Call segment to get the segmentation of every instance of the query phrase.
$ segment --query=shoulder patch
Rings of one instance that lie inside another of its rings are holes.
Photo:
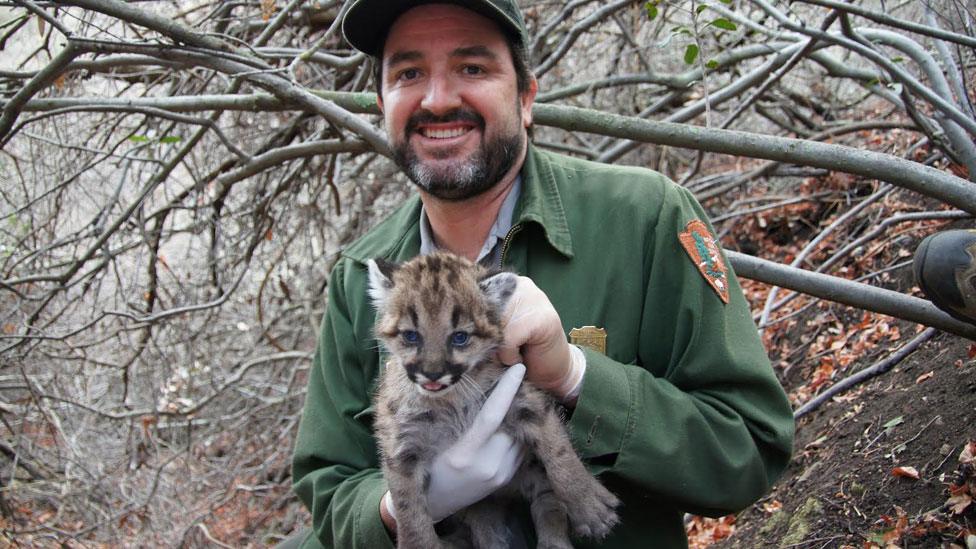
[[[679,237],[681,244],[699,271],[723,302],[727,304],[729,300],[728,270],[724,262],[721,252],[712,235],[703,221],[696,219],[689,222]]]

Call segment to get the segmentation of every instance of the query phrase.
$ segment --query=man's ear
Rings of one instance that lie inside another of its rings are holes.
[[[393,273],[398,266],[382,259],[373,260],[369,259],[367,265],[369,274],[368,279],[368,293],[373,302],[374,307],[378,310],[384,308],[385,304],[390,292],[394,286],[392,278]]]
[[[527,128],[531,126],[533,121],[532,110],[538,90],[538,83],[536,77],[530,74],[529,86],[528,90],[521,94],[520,101],[522,112],[523,127]]]
[[[378,71],[379,78],[374,78],[374,85],[376,89],[376,103],[382,114],[385,114],[384,105],[382,94],[383,80],[383,72],[382,69]],[[382,64],[384,59],[374,57],[371,62],[375,64]],[[375,77],[376,73],[374,68],[373,73]]]
[[[479,280],[479,285],[485,295],[498,311],[500,312],[504,309],[515,290],[518,282],[518,275],[510,272],[503,272],[495,274],[491,274]]]

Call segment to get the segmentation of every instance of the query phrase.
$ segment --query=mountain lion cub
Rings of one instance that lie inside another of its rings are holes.
[[[517,275],[505,272],[495,274],[458,256],[440,253],[417,257],[399,266],[369,261],[369,291],[377,311],[375,334],[389,354],[375,401],[375,430],[381,453],[381,465],[392,496],[397,520],[398,547],[432,549],[445,545],[437,535],[425,501],[430,464],[438,454],[452,445],[467,429],[504,369],[494,354],[502,339],[501,313],[517,282]],[[588,473],[574,451],[551,397],[526,381],[519,388],[501,428],[526,449],[525,458],[511,482],[496,493],[454,515],[464,527],[459,529],[475,547],[505,547],[504,498],[521,495],[528,500],[540,547],[570,548],[569,529],[579,536],[603,538],[617,522],[617,498]]]

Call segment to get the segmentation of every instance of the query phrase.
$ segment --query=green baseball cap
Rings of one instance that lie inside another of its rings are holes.
[[[527,45],[527,32],[520,8],[515,0],[355,0],[346,13],[342,23],[342,29],[345,39],[356,49],[374,57],[381,57],[383,44],[389,29],[400,15],[412,8],[426,4],[436,3],[457,5],[480,14],[496,22],[504,32],[518,39],[522,46]]]

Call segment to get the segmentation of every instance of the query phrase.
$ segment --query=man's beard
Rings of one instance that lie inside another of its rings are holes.
[[[403,139],[393,145],[394,160],[414,183],[433,196],[446,201],[460,201],[477,196],[491,188],[512,168],[522,150],[524,135],[521,131],[498,135],[485,141],[485,121],[479,114],[467,109],[459,109],[438,117],[428,111],[421,111],[410,117],[405,127]],[[410,134],[419,133],[418,126],[423,123],[443,123],[465,121],[474,123],[482,132],[482,142],[480,147],[468,157],[458,159],[446,165],[434,165],[426,164],[418,158],[416,152],[410,145]]]

